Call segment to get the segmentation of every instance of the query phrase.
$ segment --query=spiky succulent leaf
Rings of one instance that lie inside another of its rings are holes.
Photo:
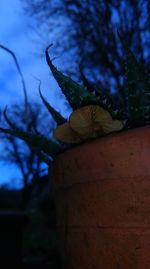
[[[67,120],[58,112],[49,104],[43,96],[39,87],[39,93],[42,100],[47,109],[57,124],[58,125],[60,125],[66,122]]]
[[[63,152],[64,148],[64,147],[43,136],[39,136],[35,134],[27,133],[23,131],[18,129],[14,130],[9,129],[0,127],[0,131],[5,132],[3,133],[9,134],[15,137],[19,138],[24,141],[33,149],[37,151],[43,152],[49,156],[53,158],[55,158],[57,154]]]
[[[120,34],[118,33],[120,39],[123,47],[126,59],[126,73],[125,78],[126,92],[126,96],[127,100],[126,100],[128,112],[129,122],[130,127],[139,126],[146,124],[150,122],[150,83],[149,78],[146,73],[145,74],[144,68],[137,60],[135,56],[126,43]]]
[[[102,107],[107,110],[111,114],[113,118],[123,119],[125,118],[124,111],[119,109],[113,102],[110,97],[105,94],[101,92],[97,95],[96,95],[93,93],[91,93],[86,99],[85,97],[81,105],[81,106],[92,105],[98,105]]]
[[[85,87],[83,87],[69,77],[65,75],[56,68],[53,64],[49,56],[48,50],[51,45],[46,49],[45,53],[46,55],[46,59],[48,66],[49,66],[52,73],[63,93],[68,101],[70,105],[73,109],[74,110],[78,108],[83,106],[92,104],[99,105],[109,110],[109,111],[113,117],[117,117],[119,115],[119,111],[112,102],[108,101],[107,97],[102,98],[102,95],[97,96],[93,93],[88,91]]]
[[[50,46],[46,49],[45,53],[46,55],[46,59],[48,66],[49,66],[52,73],[62,91],[71,107],[74,109],[78,108],[78,107],[81,103],[84,97],[88,96],[88,94],[87,90],[83,87],[81,86],[69,77],[65,75],[56,68],[53,64],[49,56],[48,50]]]
[[[50,161],[47,155],[42,152],[39,148],[35,148],[34,146],[34,150],[36,154],[40,157],[42,161],[46,163],[48,165],[50,165]],[[3,112],[4,117],[7,123],[12,130],[18,131],[18,127],[11,121],[7,115],[7,107],[6,107]],[[31,145],[29,144],[28,144],[29,146]]]
[[[105,93],[104,95],[104,91],[101,88],[96,86],[96,87],[89,81],[84,73],[83,69],[81,63],[79,66],[80,75],[84,85],[89,92],[95,95],[98,102],[96,103],[96,101],[92,103],[95,104],[98,104],[109,111],[113,117],[117,117],[122,119],[126,118],[125,111],[122,109],[118,108],[118,106],[117,105],[113,103],[112,99]],[[91,104],[89,99],[87,96],[87,98],[82,101],[87,104]]]

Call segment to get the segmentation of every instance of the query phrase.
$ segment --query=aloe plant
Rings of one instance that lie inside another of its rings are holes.
[[[130,127],[134,127],[143,125],[148,124],[150,123],[150,80],[143,67],[140,62],[138,62],[134,54],[133,53],[126,44],[122,37],[121,37],[119,33],[118,34],[119,36],[123,47],[126,58],[126,63],[125,61],[126,68],[125,81],[126,89],[125,89],[128,117],[128,122]]]
[[[88,119],[90,116],[90,124],[92,124],[92,120],[104,125],[106,131],[103,135],[112,131],[118,131],[145,125],[150,124],[150,83],[148,75],[144,72],[144,68],[135,56],[119,33],[118,33],[124,52],[126,63],[126,72],[124,82],[125,82],[124,93],[126,106],[122,109],[112,102],[111,97],[108,96],[100,91],[96,91],[92,89],[92,86],[84,74],[82,69],[80,67],[81,76],[83,80],[83,86],[82,86],[56,68],[49,55],[49,48],[52,46],[47,47],[45,51],[46,60],[49,67],[62,92],[66,98],[73,111],[80,110],[83,112],[83,107],[88,107],[87,113],[84,108],[84,116]],[[60,153],[67,149],[68,145],[59,141],[53,140],[40,135],[35,132],[31,133],[28,133],[21,130],[10,120],[5,109],[4,112],[4,116],[9,128],[0,128],[0,131],[17,137],[23,140],[39,154],[44,161],[48,163],[47,157],[55,158]],[[78,124],[74,118],[75,117],[71,117],[71,122],[69,122],[47,102],[42,93],[39,84],[39,93],[42,100],[48,111],[55,121],[62,132],[70,132],[67,134],[72,135],[72,140],[75,136],[76,141],[82,142],[81,137],[77,136],[78,129],[73,129],[74,124]],[[92,136],[94,138],[101,135],[99,131],[96,127]],[[96,118],[103,114],[104,119]],[[90,125],[90,130],[92,130],[93,125]],[[77,114],[79,118],[80,113]]]

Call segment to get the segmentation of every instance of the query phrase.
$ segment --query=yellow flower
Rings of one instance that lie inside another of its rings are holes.
[[[119,131],[123,129],[124,125],[123,121],[119,120],[113,119],[111,115],[108,111],[97,105],[89,105],[83,107],[76,110],[70,115],[69,120],[67,123],[61,125],[54,129],[54,137],[60,141],[62,142],[69,143],[78,143],[84,141],[88,139],[96,138],[114,132]]]

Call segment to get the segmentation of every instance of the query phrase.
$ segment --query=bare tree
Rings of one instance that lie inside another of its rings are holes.
[[[5,154],[0,154],[0,160],[4,162],[9,162],[15,164],[20,170],[23,177],[23,184],[26,188],[30,182],[36,175],[38,178],[43,171],[42,164],[43,162],[41,156],[37,156],[37,154],[33,151],[23,142],[16,138],[6,134],[1,133],[0,135],[3,137],[3,142],[4,146],[3,146]],[[33,133],[33,125],[36,131],[40,129],[40,133],[47,136],[51,136],[51,131],[53,123],[49,118],[47,114],[43,109],[40,104],[29,104],[28,110],[30,108],[30,116],[27,121],[24,112],[22,104],[16,104],[12,105],[10,110],[8,114],[9,114],[9,119],[16,123],[17,126],[23,130],[28,129],[28,132]],[[0,123],[2,123],[4,127],[6,125],[6,121]]]
[[[35,16],[37,24],[46,35],[45,42],[49,42],[49,38],[53,39],[59,52],[63,52],[63,58],[67,58],[70,63],[70,70],[80,79],[80,73],[78,68],[79,62],[87,78],[101,90],[108,91],[112,94],[116,93],[116,89],[121,95],[124,89],[123,78],[124,69],[122,66],[122,51],[118,36],[117,35],[117,28],[118,28],[128,44],[144,64],[146,68],[150,71],[149,65],[150,57],[148,54],[150,47],[149,39],[150,35],[150,9],[149,0],[126,0],[122,1],[110,0],[106,1],[102,0],[86,0],[82,1],[78,0],[60,0],[56,1],[48,0],[26,0],[24,4],[25,11]]]
[[[4,163],[14,164],[21,171],[23,187],[22,192],[23,194],[21,207],[24,207],[29,198],[30,192],[30,188],[36,179],[40,177],[46,169],[44,163],[45,161],[48,165],[51,161],[43,155],[37,155],[37,152],[30,149],[30,147],[24,142],[15,137],[8,134],[0,133],[3,143],[2,145],[3,149],[0,154],[0,161]],[[44,108],[40,103],[34,103],[29,102],[25,83],[23,75],[17,59],[15,55],[11,50],[0,44],[0,48],[4,50],[12,56],[16,65],[21,81],[23,89],[24,97],[23,103],[18,101],[14,104],[12,104],[10,110],[6,107],[3,113],[4,117],[1,117],[1,124],[4,126],[10,125],[13,123],[16,127],[28,132],[33,133],[33,132],[38,134],[43,135],[48,137],[52,135],[51,130],[54,125],[54,121],[50,117]]]
[[[23,192],[22,203],[25,204],[28,200],[30,193],[30,188],[33,184],[43,173],[47,173],[47,168],[44,164],[45,160],[40,156],[34,151],[30,149],[27,144],[20,140],[10,135],[5,134],[1,133],[0,135],[2,139],[3,143],[3,150],[0,154],[0,161],[4,163],[14,164],[20,170],[22,177],[23,188]],[[24,113],[23,105],[19,104],[20,105],[12,105],[10,110],[8,114],[10,119],[14,122],[23,130],[28,130],[30,133],[33,132],[33,127],[38,133],[38,131],[42,134],[48,137],[51,136],[52,125],[54,124],[52,120],[51,122],[48,115],[43,109],[40,104],[28,104],[28,109],[30,109],[30,116],[27,120]],[[0,122],[5,126],[7,122]],[[46,160],[49,161],[51,160]]]

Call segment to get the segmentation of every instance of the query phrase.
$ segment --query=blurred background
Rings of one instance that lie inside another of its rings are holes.
[[[150,5],[149,0],[124,0],[120,1],[112,0],[105,1],[101,0],[23,0],[1,0],[0,17],[0,66],[0,94],[1,126],[6,125],[3,118],[3,111],[7,104],[7,113],[21,128],[25,128],[25,123],[30,127],[33,122],[37,129],[48,137],[52,137],[52,129],[55,123],[47,112],[40,99],[38,89],[39,79],[41,83],[41,88],[43,94],[53,107],[67,117],[71,110],[50,72],[45,60],[44,50],[49,44],[53,43],[50,53],[54,63],[59,69],[83,85],[92,89],[109,95],[118,106],[123,106],[122,98],[125,92],[125,87],[123,79],[125,72],[124,57],[117,33],[118,29],[130,47],[149,73],[150,69]],[[55,219],[55,210],[52,196],[49,191],[47,174],[48,170],[47,166],[29,149],[27,145],[15,138],[0,134],[0,209],[28,209],[30,217],[30,225],[26,228],[25,257],[40,257],[46,260],[50,259],[50,248],[54,250],[56,246]],[[27,98],[30,109],[31,116],[26,123],[24,112],[24,106],[25,98]],[[19,64],[23,77],[23,84],[12,55],[6,51],[6,47],[13,52]],[[26,97],[22,87],[25,86],[27,95]],[[39,234],[39,229],[44,232]]]

